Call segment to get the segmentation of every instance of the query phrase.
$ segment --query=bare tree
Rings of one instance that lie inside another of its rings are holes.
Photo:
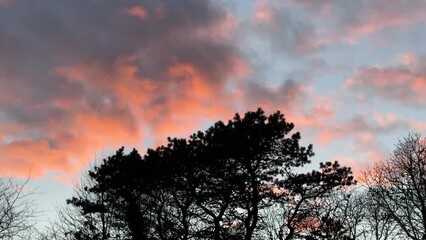
[[[366,192],[362,193],[363,199],[364,197],[363,205],[365,213],[365,217],[363,225],[366,231],[365,232],[366,234],[364,238],[370,239],[383,240],[392,240],[401,239],[401,233],[398,227],[397,222],[393,219],[391,214],[385,209],[380,205],[380,201],[377,201],[376,196],[367,190]]]
[[[381,208],[381,214],[388,217],[396,222],[400,232],[404,234],[404,238],[409,239],[426,239],[426,140],[421,138],[420,134],[414,133],[399,141],[393,153],[389,155],[387,159],[380,163],[376,163],[372,169],[368,170],[365,174],[365,180],[373,199],[376,201],[376,206]]]
[[[0,180],[0,239],[10,240],[11,239],[23,239],[27,237],[32,230],[36,222],[35,220],[36,214],[36,208],[31,196],[35,192],[27,187],[30,179],[20,180],[10,177],[2,177]]]
[[[360,186],[350,189],[336,192],[330,199],[332,208],[330,214],[337,219],[340,219],[344,225],[348,230],[349,239],[366,239],[385,240],[400,239],[399,232],[396,223],[388,213],[382,209],[375,197],[366,187]]]
[[[365,198],[365,191],[358,186],[351,186],[346,188],[338,190],[334,192],[328,197],[322,200],[323,207],[319,210],[324,215],[341,223],[345,230],[347,239],[371,239],[365,237],[366,229],[364,225],[364,221],[366,216]]]

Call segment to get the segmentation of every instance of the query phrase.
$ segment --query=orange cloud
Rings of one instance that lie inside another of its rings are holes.
[[[140,90],[147,87],[146,81],[139,81],[135,76],[135,67],[129,63],[133,59],[129,57],[124,57],[116,60],[111,69],[97,61],[86,64],[55,68],[52,72],[66,79],[72,84],[76,83],[91,91],[91,94],[98,95],[96,99],[90,99],[90,95],[78,99],[56,98],[49,103],[52,108],[61,110],[60,115],[47,115],[36,129],[17,123],[0,123],[0,131],[4,135],[3,139],[25,139],[8,143],[2,143],[0,153],[7,157],[5,161],[0,162],[1,166],[5,166],[12,172],[19,174],[25,174],[31,169],[38,174],[43,174],[47,171],[55,170],[72,173],[83,168],[100,149],[115,149],[124,145],[135,147],[141,145],[142,132],[133,112],[145,98]],[[40,135],[42,131],[42,140],[31,140],[36,136]],[[30,110],[38,111],[37,106]]]
[[[186,136],[217,119],[228,119],[234,112],[232,85],[236,85],[252,72],[235,40],[236,29],[240,24],[239,19],[224,6],[215,2],[195,1],[186,2],[174,1],[165,4],[155,1],[133,6],[121,1],[106,1],[102,11],[95,11],[100,7],[94,3],[88,3],[82,12],[80,2],[72,1],[67,7],[67,14],[81,16],[70,21],[67,17],[58,19],[52,28],[45,28],[52,19],[39,16],[53,16],[64,10],[60,4],[47,8],[30,1],[25,4],[16,4],[16,12],[7,16],[11,27],[1,30],[5,36],[16,36],[16,41],[7,37],[0,60],[8,63],[0,68],[0,80],[8,89],[0,88],[0,127],[2,152],[17,152],[18,146],[40,149],[45,152],[37,155],[21,152],[25,159],[15,165],[4,162],[0,163],[12,172],[28,167],[33,162],[37,162],[37,171],[42,173],[54,169],[72,174],[87,163],[102,149],[118,148],[122,145],[140,147],[144,144],[150,144],[171,135]],[[66,167],[55,166],[56,162],[67,163]],[[36,6],[43,14],[32,14]],[[29,32],[27,35],[15,35],[17,31]],[[53,159],[43,160],[44,155],[49,154]]]
[[[17,176],[28,177],[29,174],[38,177],[45,173],[47,165],[49,170],[54,170],[67,171],[71,169],[71,165],[68,161],[70,155],[68,151],[62,149],[54,148],[45,140],[37,140],[33,141],[29,140],[19,140],[8,143],[0,143],[0,154],[2,157],[0,163],[4,169],[8,169],[8,174],[16,174]]]
[[[166,136],[185,137],[189,134],[208,125],[219,119],[226,120],[235,113],[236,109],[253,110],[253,106],[261,106],[269,111],[282,110],[298,126],[322,126],[324,121],[333,117],[332,102],[328,99],[312,93],[309,97],[314,104],[305,111],[293,111],[291,107],[303,98],[306,86],[290,81],[274,87],[250,86],[243,79],[251,74],[251,70],[242,58],[234,55],[230,56],[229,65],[216,67],[221,72],[220,79],[216,79],[206,70],[194,63],[175,59],[168,66],[165,72],[152,78],[144,77],[144,66],[139,65],[140,58],[135,55],[128,55],[117,58],[109,64],[97,60],[66,66],[56,67],[51,71],[71,85],[78,85],[90,94],[79,99],[56,98],[50,103],[68,113],[64,119],[51,118],[49,124],[51,128],[46,128],[43,137],[54,143],[56,148],[67,153],[64,157],[74,171],[82,168],[102,149],[114,149],[123,145],[141,146],[144,138],[150,139],[155,145],[164,143]],[[50,165],[40,164],[40,169],[50,169]],[[94,101],[89,98],[96,95]]]
[[[144,117],[154,136],[158,139],[169,135],[174,136],[183,136],[189,132],[196,131],[202,122],[212,119],[221,119],[232,114],[233,110],[226,101],[227,95],[223,91],[223,86],[221,83],[212,81],[206,76],[192,65],[180,63],[176,63],[168,69],[168,76],[175,80],[162,88],[166,95],[164,101],[153,105],[148,109],[146,109]]]
[[[141,146],[141,131],[139,126],[135,119],[127,109],[118,109],[114,111],[104,112],[87,112],[83,111],[73,114],[64,129],[56,128],[47,131],[44,137],[53,140],[58,149],[68,152],[66,160],[70,162],[73,171],[77,171],[83,169],[89,161],[93,160],[95,155],[102,150],[114,150],[122,146],[136,147]],[[43,167],[50,170],[49,164]],[[42,166],[45,161],[40,161]]]
[[[148,19],[149,18],[148,13],[146,9],[140,6],[133,6],[135,7],[124,9],[123,12],[125,13],[138,18],[142,20]]]
[[[137,59],[133,56],[119,57],[109,69],[99,62],[95,61],[90,64],[83,64],[72,66],[56,68],[55,73],[72,81],[76,81],[91,89],[107,93],[109,97],[105,97],[106,104],[112,100],[111,104],[126,107],[130,115],[126,118],[117,118],[118,113],[104,116],[86,113],[75,115],[72,128],[74,137],[67,140],[69,148],[84,147],[86,142],[92,142],[92,149],[111,145],[118,142],[122,144],[135,143],[142,135],[138,128],[143,126],[148,129],[144,132],[157,143],[164,140],[168,136],[177,136],[184,137],[200,128],[205,122],[209,122],[213,119],[223,119],[233,115],[234,111],[228,100],[231,96],[225,90],[227,78],[234,81],[248,75],[250,70],[242,59],[237,57],[231,57],[231,64],[227,69],[223,69],[225,79],[218,81],[192,64],[175,61],[168,68],[161,81],[140,77],[137,72],[142,70],[135,64]],[[137,118],[138,127],[126,128],[126,126],[134,126]],[[90,155],[87,149],[85,156]]]
[[[90,137],[93,143],[100,142],[108,146],[112,144],[118,143],[127,144],[136,143],[139,139],[140,134],[138,128],[134,125],[136,124],[133,120],[133,118],[125,116],[126,112],[117,112],[110,115],[102,115],[91,113],[80,113],[75,116],[74,122],[71,128],[73,129],[73,133],[77,135]]]

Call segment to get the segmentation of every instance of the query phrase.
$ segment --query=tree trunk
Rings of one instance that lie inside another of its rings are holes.
[[[250,222],[249,220],[249,224],[246,227],[246,232],[244,240],[251,240],[255,229],[257,225],[258,219],[258,208],[256,204],[253,208],[252,213],[252,218]]]
[[[293,239],[294,235],[294,228],[289,228],[289,232],[285,239],[285,240],[289,240]]]
[[[214,222],[215,227],[214,230],[214,240],[220,240],[220,221],[219,219],[215,219]]]

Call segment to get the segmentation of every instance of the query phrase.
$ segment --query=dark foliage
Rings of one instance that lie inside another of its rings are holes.
[[[349,168],[339,166],[338,162],[321,164],[320,170],[302,174],[295,174],[293,170],[310,162],[309,158],[313,155],[312,145],[305,147],[298,145],[301,138],[299,133],[290,133],[294,127],[293,123],[288,123],[279,111],[267,117],[262,110],[248,112],[242,117],[236,113],[234,118],[226,123],[219,121],[207,130],[191,135],[189,139],[168,138],[168,144],[154,149],[149,149],[143,158],[134,150],[126,155],[123,148],[90,171],[88,177],[90,184],[78,190],[87,194],[79,194],[67,201],[79,210],[82,216],[91,216],[80,229],[72,231],[76,239],[156,239],[160,240],[173,239],[263,239],[265,211],[279,204],[286,208],[286,215],[281,217],[284,223],[279,229],[279,239],[291,239],[308,229],[295,229],[301,228],[300,221],[308,219],[321,219],[321,224],[309,232],[304,232],[306,236],[328,236],[333,233],[343,234],[345,227],[338,221],[307,210],[312,201],[326,196],[335,189],[354,183]],[[97,216],[99,221],[93,224],[93,216]],[[284,227],[289,228],[288,232],[284,233]],[[100,220],[109,224],[99,224]]]

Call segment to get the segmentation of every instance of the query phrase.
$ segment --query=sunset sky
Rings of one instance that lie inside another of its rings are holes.
[[[184,137],[217,121],[230,119],[235,114],[262,107],[268,114],[280,109],[302,135],[304,145],[312,142],[316,155],[313,162],[337,160],[352,167],[356,174],[373,162],[385,158],[400,138],[412,131],[426,134],[426,0],[276,0],[239,1],[215,0],[101,0],[0,0],[0,168],[2,174],[20,177],[33,176],[31,186],[37,187],[40,209],[49,215],[72,194],[72,187],[81,172],[92,160],[101,159],[120,147],[137,148],[142,155],[147,148],[164,143],[167,136]]]

